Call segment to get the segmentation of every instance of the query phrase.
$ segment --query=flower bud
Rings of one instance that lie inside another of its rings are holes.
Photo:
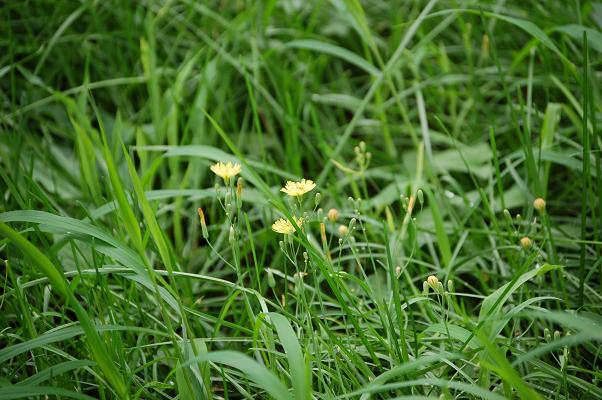
[[[321,238],[323,246],[326,246],[327,244],[327,239],[325,225],[322,221],[320,224],[320,230]]]
[[[339,217],[339,213],[337,209],[336,208],[332,208],[328,211],[327,216],[328,220],[332,222],[336,222],[337,221]]]
[[[230,226],[229,233],[229,243],[232,244],[234,243],[236,238],[235,231],[233,226]]]
[[[204,213],[202,209],[202,208],[199,207],[197,211],[198,211],[199,216],[201,225],[202,233],[202,237],[205,239],[209,238],[208,237],[208,232],[205,219]]]
[[[321,194],[320,192],[316,192],[314,199],[314,203],[316,207],[319,205],[321,198]]]
[[[418,189],[417,194],[418,200],[420,205],[422,206],[424,202],[424,195],[422,190],[420,189]]]
[[[512,225],[512,218],[511,214],[508,209],[504,209],[503,212],[503,214],[507,224]]]
[[[453,279],[452,281],[451,279],[447,281],[447,290],[452,293],[454,292],[454,284]]]
[[[268,271],[268,285],[270,288],[274,288],[276,285],[275,279],[273,273],[270,271]]]
[[[520,244],[523,249],[526,250],[530,249],[532,246],[532,242],[530,238],[528,237],[524,237],[520,239]]]
[[[438,286],[439,281],[437,277],[433,275],[429,276],[428,275],[427,281],[426,281],[431,288],[436,291]]]
[[[546,207],[546,203],[544,199],[542,198],[536,198],[533,203],[533,206],[539,213],[543,213],[545,211]]]
[[[242,206],[242,197],[243,185],[243,181],[242,177],[239,177],[237,181],[236,194],[237,206],[238,210],[240,210]]]
[[[413,210],[415,203],[415,198],[412,194],[412,196],[410,196],[407,208],[409,213],[411,214]]]

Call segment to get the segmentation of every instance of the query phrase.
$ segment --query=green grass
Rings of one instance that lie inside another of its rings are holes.
[[[0,6],[0,284],[0,398],[205,399],[271,398],[280,399],[602,399],[602,285],[602,152],[600,83],[602,60],[602,3],[594,1],[347,0],[333,1],[54,1],[8,2]],[[317,186],[297,199],[279,191],[288,180],[314,180]],[[225,183],[209,169],[217,162],[239,162],[242,172]],[[272,225],[279,217],[294,222],[288,235],[273,232]],[[545,210],[535,210],[534,199],[545,198]]]

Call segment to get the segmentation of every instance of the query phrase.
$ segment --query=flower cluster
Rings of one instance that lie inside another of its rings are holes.
[[[230,180],[241,172],[242,169],[240,164],[229,161],[227,162],[218,162],[209,167],[214,174],[223,179],[226,184],[229,184]],[[306,179],[302,179],[299,181],[287,181],[281,191],[292,197],[298,198],[314,189],[316,185],[312,180]],[[295,227],[292,222],[284,218],[280,218],[272,224],[272,228],[275,232],[287,235],[295,232]],[[296,225],[300,227],[303,222],[303,218],[299,218],[292,216],[293,220]],[[237,189],[237,195],[240,195],[240,189],[238,184]],[[205,220],[202,216],[201,220]]]

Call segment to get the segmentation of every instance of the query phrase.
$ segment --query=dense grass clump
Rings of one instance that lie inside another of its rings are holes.
[[[477,399],[602,399],[600,343],[602,339],[602,103],[600,92],[602,37],[602,3],[588,0],[479,1],[475,0],[195,1],[54,0],[5,2],[0,7],[0,216],[0,398],[207,399],[265,398],[288,399]]]

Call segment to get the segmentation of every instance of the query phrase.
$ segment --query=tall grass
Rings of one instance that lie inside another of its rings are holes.
[[[602,138],[599,130],[602,103],[599,88],[602,42],[602,5],[594,1],[380,1],[147,1],[143,2],[54,0],[0,4],[0,247],[2,282],[0,297],[0,398],[288,399],[401,398],[565,399],[602,398],[599,345],[602,338]],[[280,190],[288,181],[313,180],[292,196]],[[211,171],[217,162],[240,164],[240,170]]]

